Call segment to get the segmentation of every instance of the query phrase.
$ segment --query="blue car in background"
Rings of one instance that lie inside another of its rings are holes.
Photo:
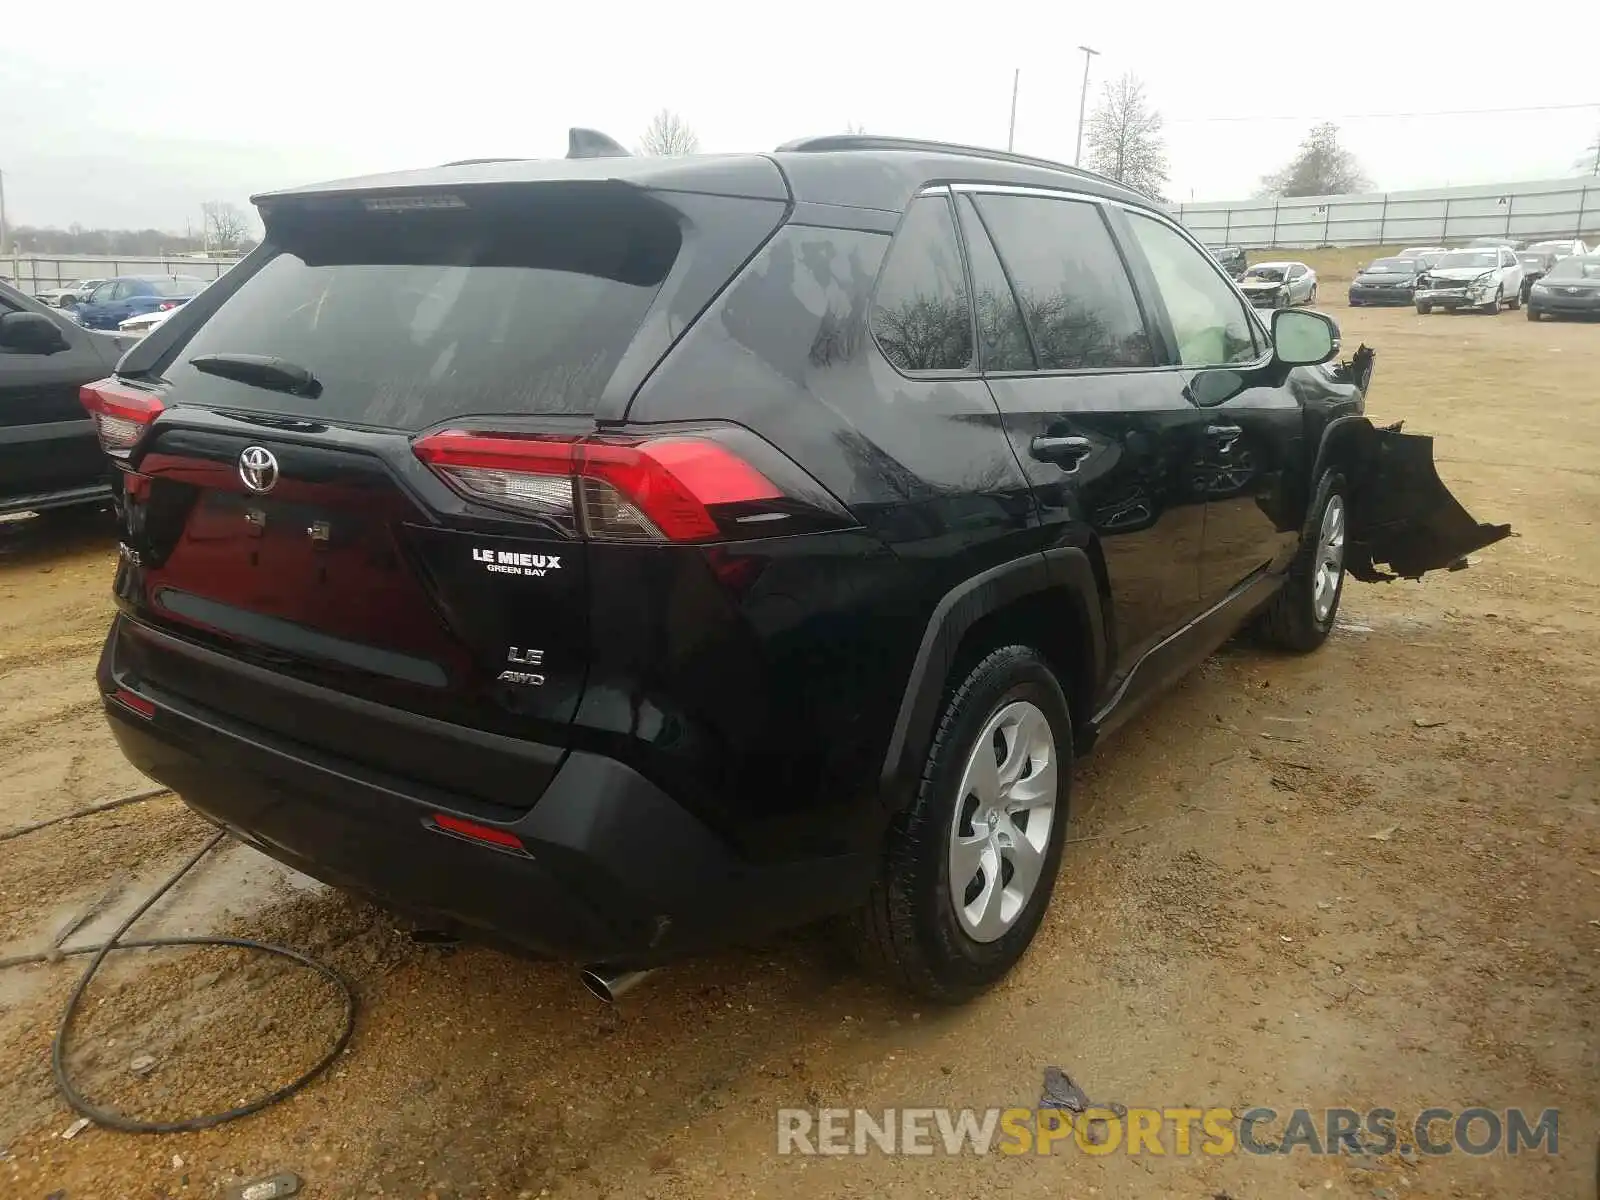
[[[122,276],[102,283],[80,302],[73,314],[79,323],[89,328],[116,331],[120,321],[133,317],[180,306],[199,293],[211,281],[178,276]]]

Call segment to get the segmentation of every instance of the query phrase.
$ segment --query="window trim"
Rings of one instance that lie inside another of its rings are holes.
[[[879,356],[896,374],[905,379],[915,381],[961,380],[981,378],[980,350],[970,265],[962,236],[952,189],[946,185],[936,185],[923,188],[911,199],[892,233],[876,278],[868,298],[866,317],[868,333]],[[894,253],[895,243],[905,226],[915,205],[924,198],[942,198],[949,217],[961,267],[961,278],[966,291],[971,345],[971,361],[961,368],[908,371],[899,367],[884,349],[878,337],[874,318],[880,292]]]
[[[984,372],[985,377],[1010,378],[1122,374],[1225,369],[1254,370],[1271,364],[1275,352],[1269,326],[1265,325],[1234,279],[1227,274],[1192,233],[1160,210],[1106,196],[1064,188],[956,180],[926,185],[917,196],[939,193],[1020,195],[1083,201],[1126,214],[1138,214],[1165,225],[1198,252],[1237,299],[1263,350],[1254,360],[1214,367],[1191,367],[1175,361],[1146,367],[1044,369],[1037,366],[1033,371]],[[1140,275],[1150,278],[1148,260],[1136,243],[1123,251],[1137,303],[1144,304]],[[1176,360],[1176,343],[1165,304],[1157,289],[1151,301],[1160,319],[1150,331],[1165,340],[1167,353]],[[1114,240],[1120,241],[1120,233],[1114,220],[1107,220]]]
[[[1104,197],[1069,190],[979,182],[965,183],[956,182],[929,186],[917,194],[948,191],[953,195],[1018,195],[1086,203],[1095,208],[1122,263],[1134,300],[1157,358],[1174,355],[1169,331],[1146,306],[1135,267],[1130,259],[1106,206],[1120,204]],[[982,371],[983,377],[1004,379],[1140,374],[1181,369],[1177,363],[1161,362],[1146,366],[1048,368],[1041,365],[1033,334],[1016,293],[1012,272],[977,203],[973,201],[972,206],[1012,291],[1033,351],[1035,366],[1030,370]],[[957,236],[962,236],[958,213]]]
[[[1271,365],[1275,352],[1269,327],[1264,324],[1256,313],[1254,306],[1231,277],[1227,275],[1191,234],[1178,223],[1163,215],[1142,207],[1120,204],[1121,208],[1127,213],[1146,217],[1166,226],[1199,252],[1218,278],[1222,280],[1239,301],[1247,322],[1256,333],[1263,350],[1255,359],[1244,362],[1201,366],[1185,366],[1180,369],[1191,371],[1216,370],[1255,370]],[[1157,289],[1156,296],[1168,328],[1172,328],[1164,300]],[[1151,269],[1142,248],[1135,246],[1147,270]]]
[[[981,235],[986,239],[1010,294],[1033,361],[1031,369],[991,370],[983,360],[981,330],[978,337],[977,348],[980,372],[985,376],[1013,377],[1043,373],[1033,333],[1017,294],[1014,278],[980,209],[970,193],[965,193],[965,200]],[[952,200],[956,209],[957,229],[963,243],[963,253],[968,264],[969,278],[969,290],[973,298],[974,316],[976,320],[976,299],[975,278],[972,274],[970,252],[965,245],[966,239],[962,218],[961,200],[952,191]]]

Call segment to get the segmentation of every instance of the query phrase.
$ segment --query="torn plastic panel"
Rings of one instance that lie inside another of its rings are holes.
[[[1349,359],[1327,367],[1328,374],[1337,381],[1352,385],[1365,394],[1372,376],[1375,359],[1375,351],[1363,342]]]
[[[1436,474],[1432,437],[1402,433],[1399,422],[1382,428],[1365,425],[1360,431],[1352,462],[1350,539],[1345,566],[1355,578],[1374,583],[1399,577],[1418,579],[1429,570],[1463,568],[1468,554],[1510,536],[1511,526],[1479,523],[1460,504]],[[1379,570],[1380,564],[1388,566],[1392,573]]]

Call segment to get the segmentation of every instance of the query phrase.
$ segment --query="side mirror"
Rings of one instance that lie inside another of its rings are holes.
[[[50,354],[68,349],[68,344],[61,330],[48,316],[28,311],[6,313],[0,317],[0,348],[23,353]]]
[[[1332,319],[1321,313],[1302,309],[1281,309],[1274,312],[1271,325],[1275,356],[1279,361],[1289,366],[1316,365],[1329,361],[1338,354],[1341,341],[1338,327]]]

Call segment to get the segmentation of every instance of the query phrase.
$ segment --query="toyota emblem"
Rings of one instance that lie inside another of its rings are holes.
[[[249,446],[242,451],[239,457],[239,476],[246,487],[254,493],[263,494],[270,492],[278,481],[279,467],[275,456],[266,448],[258,446]]]

